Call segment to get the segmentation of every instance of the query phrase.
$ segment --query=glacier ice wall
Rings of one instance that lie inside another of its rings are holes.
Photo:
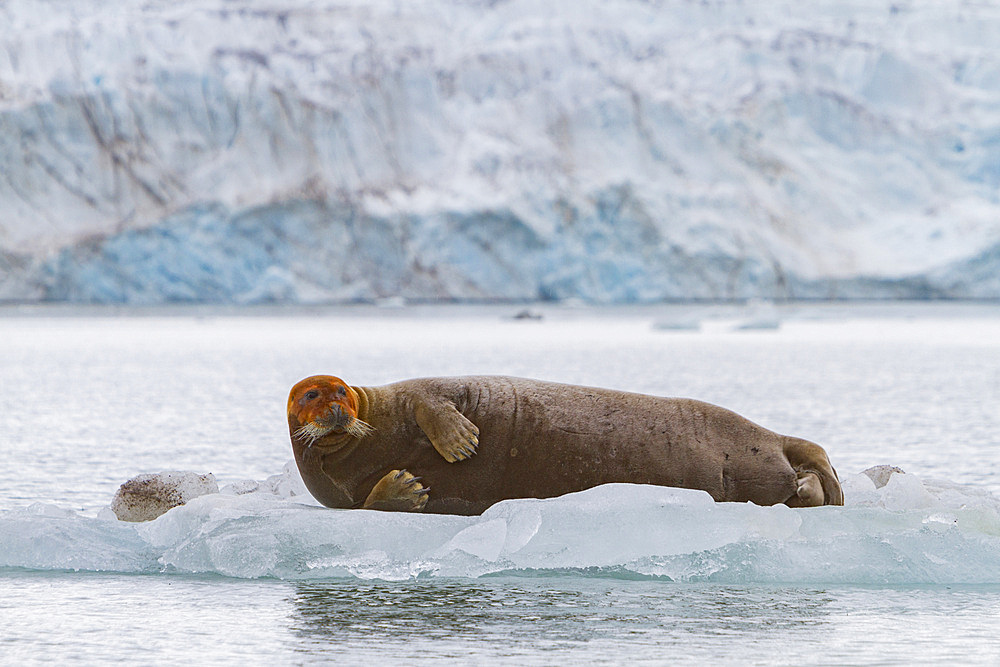
[[[1000,6],[913,0],[909,2],[601,2],[318,0],[275,4],[261,0],[151,0],[141,3],[52,0],[9,0],[0,5],[0,299],[130,303],[366,300],[395,296],[417,299],[583,299],[598,302],[637,302],[671,298],[878,296],[1000,297],[1000,50]]]

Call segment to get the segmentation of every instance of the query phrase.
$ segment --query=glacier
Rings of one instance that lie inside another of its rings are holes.
[[[581,300],[600,304],[692,299],[797,298],[999,298],[1000,282],[1000,4],[896,0],[745,3],[737,0],[626,0],[537,3],[526,0],[300,0],[278,3],[267,0],[7,0],[0,4],[0,300],[145,304],[182,303],[340,302],[381,300]]]

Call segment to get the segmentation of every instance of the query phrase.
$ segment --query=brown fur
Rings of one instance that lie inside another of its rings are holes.
[[[289,426],[295,458],[309,491],[326,506],[346,508],[409,509],[440,513],[479,514],[498,501],[511,498],[552,497],[614,481],[703,489],[717,500],[803,506],[844,503],[840,485],[823,449],[811,442],[776,434],[728,410],[704,402],[498,376],[415,379],[378,387],[351,387],[331,376],[319,376],[298,382],[289,396]],[[375,430],[358,439],[341,426],[310,443],[296,434],[306,422],[320,418],[326,413],[328,423],[346,423],[357,417]]]

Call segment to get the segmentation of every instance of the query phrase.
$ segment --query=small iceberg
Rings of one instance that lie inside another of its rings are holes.
[[[687,332],[689,331],[696,332],[701,330],[701,321],[696,318],[675,317],[677,318],[663,318],[655,320],[652,325],[653,331],[670,331]]]
[[[778,330],[781,325],[781,317],[778,309],[774,302],[765,300],[752,300],[747,303],[746,314],[743,320],[734,327],[736,331],[751,331]]]

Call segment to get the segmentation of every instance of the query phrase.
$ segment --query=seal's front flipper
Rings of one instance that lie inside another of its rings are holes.
[[[475,454],[479,443],[479,428],[457,410],[452,402],[443,402],[435,405],[421,403],[415,406],[415,416],[417,423],[427,436],[434,447],[445,460],[452,463],[466,459]]]
[[[425,507],[430,489],[420,484],[419,479],[405,470],[393,470],[384,476],[375,486],[363,504],[363,508],[387,511],[420,511]]]

